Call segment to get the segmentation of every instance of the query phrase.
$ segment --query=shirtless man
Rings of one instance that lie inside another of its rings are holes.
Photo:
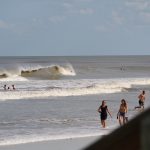
[[[143,92],[138,96],[139,102],[139,106],[135,107],[135,109],[138,108],[143,108],[144,109],[145,96],[145,91],[141,91]]]

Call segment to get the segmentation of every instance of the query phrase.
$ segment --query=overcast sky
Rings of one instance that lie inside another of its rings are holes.
[[[34,56],[71,55],[142,55],[150,54],[150,0],[0,0],[0,55],[19,56]]]

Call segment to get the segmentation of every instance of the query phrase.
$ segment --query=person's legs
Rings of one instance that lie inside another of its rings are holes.
[[[107,127],[106,126],[106,123],[104,119],[103,121],[103,128]]]
[[[125,113],[120,113],[119,118],[119,122],[120,126],[125,124]]]
[[[122,124],[122,118],[119,114],[119,123],[121,127]]]
[[[102,127],[104,127],[104,121],[102,119],[101,122]]]
[[[144,111],[144,101],[143,103],[142,101],[141,106],[143,109]]]
[[[125,117],[125,123],[129,122],[128,121],[128,117]]]
[[[139,106],[136,106],[135,109],[140,108],[142,107],[142,103],[139,99]]]
[[[136,106],[135,109],[140,108],[142,107],[140,106]]]
[[[123,124],[127,123],[126,122],[126,120],[125,116],[122,116],[123,120]]]
[[[102,127],[105,128],[106,126],[105,120],[101,120]]]
[[[140,101],[139,102],[139,106],[135,107],[135,109],[140,108],[138,109],[142,108],[143,111],[144,109],[144,102]]]

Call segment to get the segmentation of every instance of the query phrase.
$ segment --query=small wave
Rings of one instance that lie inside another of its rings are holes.
[[[108,88],[102,89],[98,87],[88,88],[85,87],[81,88],[55,88],[55,87],[48,90],[26,91],[18,91],[20,90],[12,91],[0,91],[1,99],[2,100],[8,100],[15,99],[13,100],[20,99],[24,99],[29,98],[33,99],[34,98],[39,99],[43,97],[55,97],[68,96],[72,96],[89,95],[93,94],[108,93],[112,93],[119,92],[122,90],[119,88],[113,88],[115,89]]]
[[[143,86],[139,85],[136,85],[136,88],[134,85],[130,88],[122,88],[122,91],[125,92],[135,92],[140,90],[143,89],[147,91],[149,91],[150,89],[149,85],[141,85]]]
[[[90,137],[101,136],[109,134],[111,130],[108,130],[104,131],[104,129],[102,132],[98,132],[98,131],[95,133],[70,133],[66,134],[62,133],[54,135],[53,134],[51,135],[33,135],[35,134],[31,135],[18,136],[8,139],[0,139],[0,146],[13,145],[19,144],[32,143],[36,142],[49,141],[60,140],[73,139],[77,138]]]

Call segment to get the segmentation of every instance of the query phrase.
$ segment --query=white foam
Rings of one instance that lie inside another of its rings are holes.
[[[42,135],[38,136],[40,135],[25,135],[21,137],[19,136],[14,136],[13,138],[0,141],[0,145],[2,146],[6,145],[10,145],[23,144],[28,143],[39,142],[46,141],[57,140],[70,139],[79,138],[86,137],[99,136],[99,137],[103,135],[107,135],[110,131],[111,130],[102,130],[101,132],[93,133],[89,133],[85,134],[87,133],[82,134],[78,133],[79,134],[72,134],[68,133],[70,134],[56,135],[46,135],[40,136]]]
[[[16,75],[12,75],[6,78],[1,78],[0,81],[2,82],[15,81],[28,81],[28,79],[27,78]]]
[[[125,88],[132,88],[133,85],[149,85],[150,83],[150,79],[148,78],[138,78],[134,79],[130,78],[125,78],[127,79],[101,79],[97,80],[93,79],[81,80],[65,80],[57,81],[57,80],[52,82],[50,81],[32,81],[26,82],[26,81],[19,85],[20,87],[23,86],[24,86],[24,90],[19,89],[19,88],[15,91],[6,91],[2,90],[0,91],[1,99],[2,100],[16,99],[31,98],[38,98],[47,97],[54,96],[52,97],[64,96],[68,96],[87,95],[93,94],[110,93],[120,92]],[[48,88],[48,86],[52,87],[53,88]]]

